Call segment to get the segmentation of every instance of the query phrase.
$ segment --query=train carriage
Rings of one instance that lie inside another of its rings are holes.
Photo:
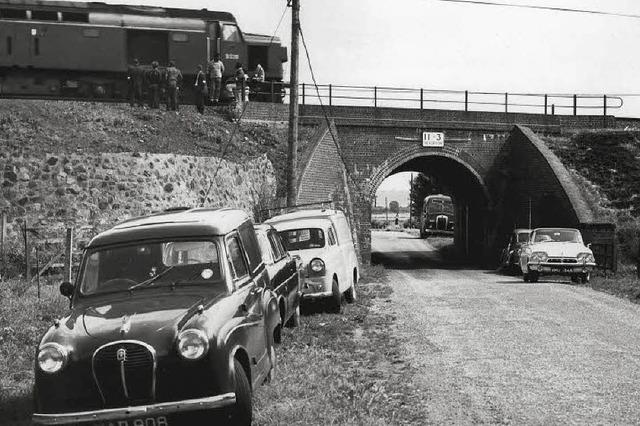
[[[136,57],[147,68],[155,59],[163,66],[173,59],[183,72],[186,82],[193,81],[197,64],[205,65],[218,52],[225,66],[223,79],[232,78],[237,61],[252,71],[259,62],[264,68],[267,82],[282,82],[283,62],[287,62],[287,52],[278,39],[263,35],[243,34],[231,12],[141,6],[113,5],[95,2],[88,3],[23,0],[0,0],[0,97],[59,97],[121,100],[129,95],[126,75],[128,67]],[[185,90],[185,101],[189,101],[190,90]],[[282,84],[277,86],[279,96]],[[281,101],[281,95],[275,99]]]

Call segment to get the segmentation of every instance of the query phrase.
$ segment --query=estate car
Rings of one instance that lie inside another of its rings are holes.
[[[305,276],[302,290],[303,300],[313,298],[328,298],[332,299],[334,309],[339,313],[342,309],[342,297],[349,303],[353,303],[356,298],[356,291],[355,286],[359,277],[359,267],[350,227],[343,212],[338,210],[330,209],[303,210],[276,216],[266,221],[277,229],[281,236],[285,246],[288,251],[299,256],[302,260]]]
[[[539,228],[532,231],[528,243],[521,249],[520,264],[525,282],[537,282],[541,275],[561,275],[570,276],[572,281],[585,283],[589,281],[591,271],[596,267],[595,258],[590,248],[584,245],[580,231],[572,228]]]
[[[277,299],[282,324],[289,327],[297,327],[300,323],[301,277],[301,265],[299,257],[291,256],[282,244],[281,237],[273,226],[266,224],[254,225],[255,231],[270,280],[269,288],[273,290]],[[274,339],[277,344],[281,342],[281,329],[277,328]]]
[[[48,424],[159,425],[212,424],[212,418],[222,418],[223,423],[250,424],[252,416],[252,388],[269,379],[275,364],[273,334],[280,322],[276,298],[268,288],[268,277],[251,221],[244,212],[237,210],[192,209],[162,213],[126,221],[93,238],[86,247],[75,284],[63,283],[60,292],[70,299],[71,312],[47,331],[38,347],[35,362],[35,424]]]

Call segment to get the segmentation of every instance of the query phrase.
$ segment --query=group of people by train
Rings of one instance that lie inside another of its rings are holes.
[[[148,106],[152,109],[159,109],[161,96],[165,98],[167,111],[178,111],[181,97],[180,93],[183,89],[184,78],[181,70],[176,66],[175,61],[171,60],[166,68],[161,69],[158,61],[153,61],[150,66],[141,65],[138,59],[134,59],[128,69],[129,99],[130,105],[144,107],[144,96],[146,92]],[[205,70],[201,64],[197,65],[193,87],[196,109],[204,115],[206,104],[216,105],[226,100],[222,98],[223,90],[225,67],[217,53],[212,60],[208,62]],[[252,76],[245,72],[243,65],[239,62],[235,66],[233,81],[234,85],[233,91],[235,102],[248,101],[248,91],[250,83],[261,83],[265,81],[265,71],[259,63]]]

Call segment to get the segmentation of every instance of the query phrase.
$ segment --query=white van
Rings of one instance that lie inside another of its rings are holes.
[[[292,254],[296,254],[301,257],[305,274],[305,283],[302,290],[304,299],[313,298],[333,298],[333,308],[339,313],[342,309],[342,296],[349,303],[353,303],[356,298],[356,291],[355,286],[359,278],[359,267],[351,232],[347,219],[342,211],[330,209],[303,210],[273,217],[265,222],[274,226],[281,236],[286,249]]]

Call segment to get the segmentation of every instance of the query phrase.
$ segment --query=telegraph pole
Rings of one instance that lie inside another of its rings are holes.
[[[291,51],[290,86],[290,103],[289,116],[288,139],[287,187],[287,206],[290,207],[296,205],[297,189],[297,158],[298,136],[298,114],[299,110],[298,99],[298,69],[300,22],[299,14],[300,8],[299,0],[289,0],[292,10],[292,28]]]

